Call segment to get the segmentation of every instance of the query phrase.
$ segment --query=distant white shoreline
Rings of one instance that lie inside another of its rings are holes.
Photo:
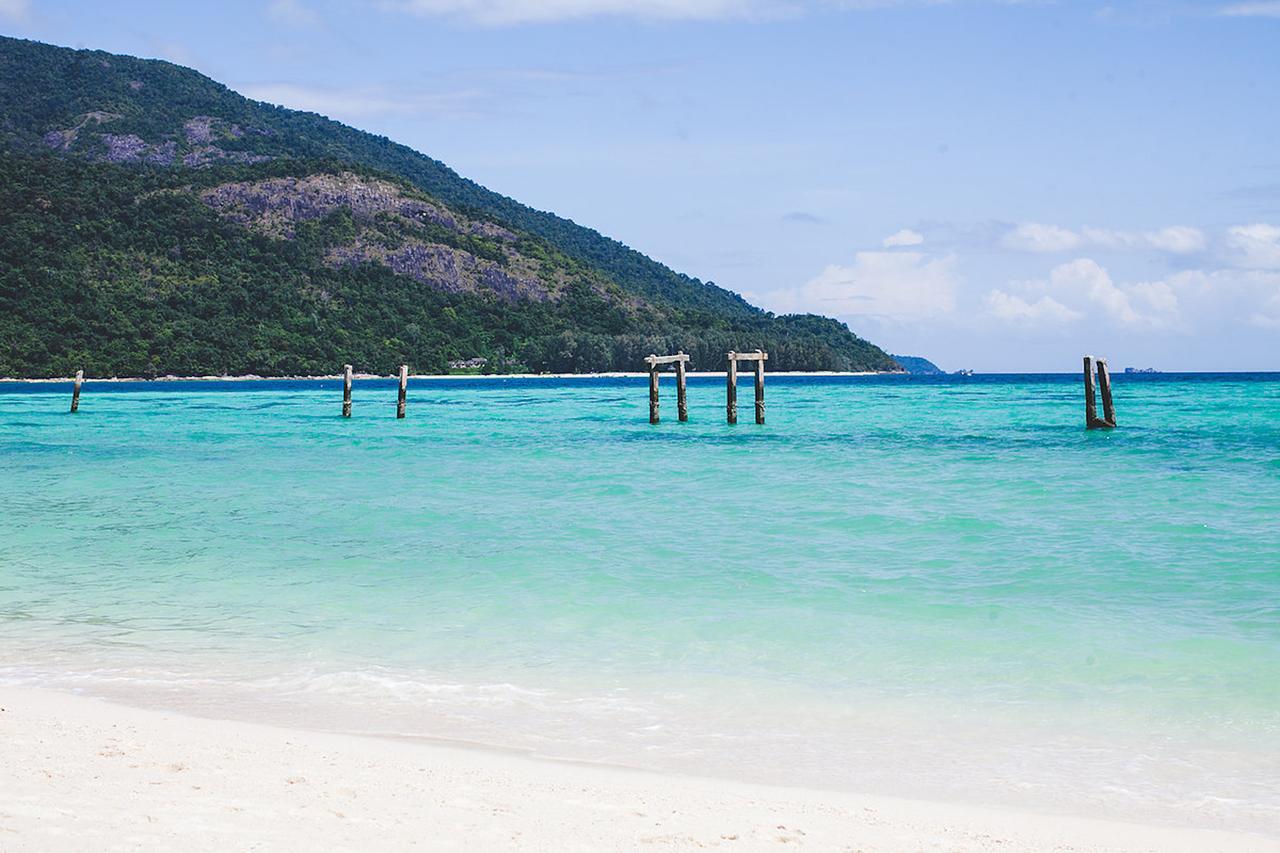
[[[270,376],[248,375],[216,375],[188,376],[166,375],[152,378],[136,377],[84,377],[85,382],[110,382],[221,381],[247,382],[293,380],[341,380],[343,374]],[[411,374],[409,379],[455,380],[562,379],[637,378],[647,378],[648,371],[638,372],[526,374]],[[846,377],[886,375],[908,375],[900,372],[767,371],[770,376],[824,377]],[[0,377],[0,382],[27,383],[72,382],[73,377],[20,378]],[[353,373],[353,379],[396,379],[397,375],[385,375],[366,373]],[[688,371],[690,377],[703,376],[726,377],[726,371]]]

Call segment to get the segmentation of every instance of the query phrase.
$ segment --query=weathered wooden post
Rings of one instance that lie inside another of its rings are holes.
[[[737,424],[737,404],[736,400],[737,380],[737,352],[730,351],[727,356],[728,360],[727,371],[727,394],[726,411],[728,424]]]
[[[351,417],[352,395],[352,365],[346,364],[343,369],[343,399],[342,416],[347,418]]]
[[[757,424],[761,425],[765,423],[764,380],[764,361],[766,357],[763,351],[758,351],[759,358],[754,364],[755,392],[755,419]]]
[[[1096,359],[1096,375],[1103,395],[1104,415],[1101,419],[1097,417],[1095,385],[1095,359],[1091,356],[1084,356],[1084,372],[1086,423],[1087,429],[1115,428],[1114,409],[1112,402],[1109,375],[1104,359]]]
[[[1094,429],[1097,421],[1094,376],[1094,361],[1093,357],[1086,355],[1083,359],[1086,423],[1088,429]]]
[[[1117,425],[1111,390],[1108,367],[1105,359],[1097,359],[1098,382],[1103,404],[1103,416],[1108,428],[1113,428]]]
[[[686,358],[676,361],[678,421],[682,422],[687,422],[688,416],[686,390]],[[684,356],[682,351],[677,355]]]
[[[739,361],[753,361],[755,382],[755,419],[757,424],[764,424],[764,363],[769,356],[762,349],[751,353],[739,353],[731,350],[727,355],[728,362],[727,381],[727,415],[728,423],[737,424],[736,388],[737,384],[737,370]]]
[[[73,395],[70,408],[70,413],[76,413],[78,410],[79,399],[81,391],[81,387],[83,382],[83,370],[78,370],[75,375],[73,387]]]
[[[657,356],[652,354],[647,360],[649,364],[649,420],[651,424],[659,424],[659,377]]]
[[[408,371],[408,365],[400,365],[399,380],[397,411],[397,419],[403,419],[406,414],[406,406]]]

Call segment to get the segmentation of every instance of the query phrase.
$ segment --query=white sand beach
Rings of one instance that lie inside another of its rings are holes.
[[[0,690],[0,851],[116,850],[555,850],[714,849],[740,851],[783,849],[870,851],[949,851],[1026,850],[1259,851],[1280,849],[1277,841],[1244,834],[1151,826],[801,789],[779,788],[538,760],[494,751],[342,735],[187,717],[114,705],[82,696],[5,687]]]

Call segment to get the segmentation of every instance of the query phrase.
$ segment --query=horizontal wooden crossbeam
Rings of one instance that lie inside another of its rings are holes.
[[[647,356],[644,360],[651,368],[658,365],[682,362],[689,362],[690,356],[684,353],[680,353],[675,355],[666,355],[662,356],[652,355]]]
[[[735,361],[766,361],[768,357],[768,353],[758,350],[754,352],[728,352],[728,359]]]

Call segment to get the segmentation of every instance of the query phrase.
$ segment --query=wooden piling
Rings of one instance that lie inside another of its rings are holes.
[[[689,356],[681,352],[675,355],[658,356],[652,353],[644,359],[649,369],[650,424],[659,424],[659,366],[673,363],[676,365],[677,377],[678,413],[680,421],[687,421],[687,408],[685,394],[685,382],[686,366]]]
[[[1096,405],[1094,379],[1094,359],[1090,356],[1083,356],[1086,426],[1090,429],[1094,428],[1097,420],[1096,413]]]
[[[1115,427],[1114,410],[1111,400],[1111,390],[1108,370],[1104,359],[1095,359],[1091,356],[1085,356],[1083,361],[1084,371],[1086,422],[1087,429],[1110,428]],[[1102,392],[1104,409],[1104,417],[1100,419],[1097,415],[1095,384],[1095,372]]]
[[[660,420],[659,415],[659,378],[658,365],[656,361],[656,355],[651,355],[649,375],[649,422],[652,424],[658,424]]]
[[[406,412],[407,385],[408,377],[408,365],[401,365],[399,373],[399,381],[397,411],[397,418],[401,419],[405,418]]]
[[[726,410],[728,424],[737,424],[737,401],[736,397],[737,383],[737,353],[732,351],[728,353],[727,378],[727,386],[726,391],[727,395]]]
[[[342,416],[346,418],[351,417],[352,397],[352,365],[346,364],[343,369],[343,399]]]
[[[681,360],[676,362],[677,395],[678,419],[681,422],[687,422],[688,418],[686,386],[686,360]],[[678,355],[684,355],[682,351]]]
[[[764,354],[760,352],[760,358],[756,360],[754,365],[755,395],[755,420],[758,425],[763,425],[765,421],[764,380]]]
[[[1097,378],[1103,406],[1103,416],[1106,428],[1113,428],[1117,425],[1111,390],[1108,367],[1105,359],[1097,359]]]
[[[76,413],[78,410],[79,401],[84,374],[83,370],[78,370],[75,375],[73,387],[73,394],[70,409],[70,413]]]

